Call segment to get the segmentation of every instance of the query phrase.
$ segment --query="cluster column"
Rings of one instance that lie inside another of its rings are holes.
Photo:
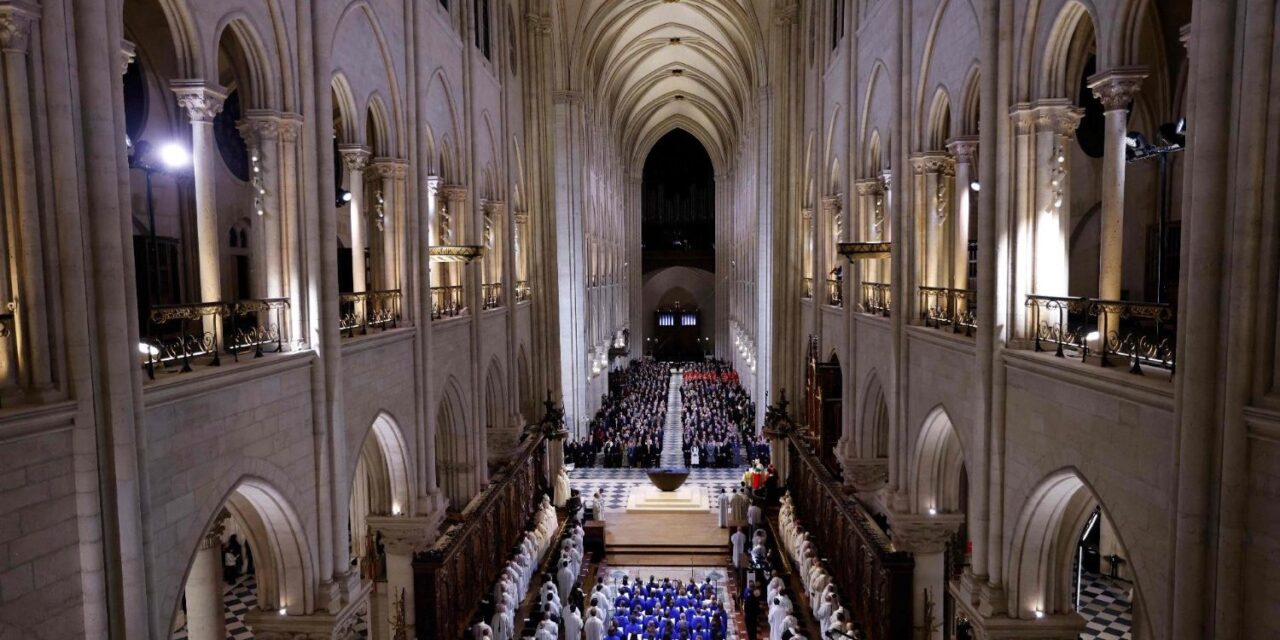
[[[1036,109],[1035,162],[1035,176],[1036,190],[1034,242],[1034,292],[1043,295],[1064,296],[1068,293],[1070,217],[1069,158],[1069,145],[1084,111],[1064,100],[1038,102]]]
[[[380,262],[377,282],[375,286],[380,289],[399,289],[401,280],[401,265],[403,261],[402,237],[404,232],[404,186],[408,171],[408,164],[401,160],[389,158],[379,158],[373,162],[372,167],[381,181],[380,189],[381,201],[374,213],[375,219],[382,234]]]
[[[1102,194],[1098,298],[1117,301],[1121,297],[1123,256],[1124,195],[1126,165],[1126,140],[1128,133],[1128,108],[1140,90],[1141,82],[1147,75],[1145,69],[1134,67],[1121,67],[1088,78],[1088,85],[1105,109],[1105,136],[1102,174],[1100,178]]]
[[[952,192],[955,201],[952,218],[951,287],[958,289],[968,289],[968,252],[972,193],[971,184],[975,178],[974,163],[978,147],[977,136],[955,138],[948,146],[954,162],[954,188]]]
[[[255,296],[266,298],[276,298],[284,295],[284,276],[282,230],[282,212],[280,192],[281,180],[281,155],[279,151],[280,121],[278,114],[270,111],[250,111],[237,127],[248,144],[251,162],[251,185],[258,189],[254,199],[261,205],[256,211],[258,216],[257,223],[262,230],[260,236],[254,239],[257,249],[254,256],[258,263],[254,267]]]

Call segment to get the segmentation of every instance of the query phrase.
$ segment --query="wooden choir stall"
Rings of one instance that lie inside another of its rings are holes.
[[[797,515],[810,534],[854,619],[864,625],[867,640],[894,640],[912,637],[912,580],[914,561],[909,553],[894,550],[888,538],[862,506],[843,492],[841,485],[812,452],[806,438],[794,431],[785,435],[789,465],[787,483]]]
[[[542,431],[530,430],[504,470],[462,514],[462,521],[447,525],[435,545],[424,553],[417,554],[413,563],[414,576],[416,631],[418,640],[454,640],[465,636],[476,609],[489,593],[493,584],[524,532],[530,528],[533,515],[550,484],[544,474],[546,436]]]

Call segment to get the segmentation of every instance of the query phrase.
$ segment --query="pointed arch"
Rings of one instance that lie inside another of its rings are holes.
[[[365,119],[364,144],[370,148],[374,157],[390,157],[394,152],[391,129],[389,124],[386,106],[381,96],[375,92],[369,99],[365,111],[366,115]]]
[[[980,66],[972,65],[966,75],[962,90],[957,134],[961,136],[974,136],[979,135],[980,106],[980,79],[981,75]]]
[[[925,513],[931,510],[941,513],[952,513],[960,510],[964,500],[961,494],[961,478],[965,465],[965,458],[958,435],[946,410],[940,405],[927,414],[917,438],[909,473],[912,504],[917,513]]]
[[[1075,92],[1089,56],[1095,52],[1098,56],[1098,68],[1102,69],[1103,56],[1097,45],[1097,23],[1095,11],[1081,0],[1069,0],[1061,8],[1049,30],[1040,62],[1037,66],[1039,83],[1036,88],[1036,94],[1039,99],[1068,98],[1075,102]]]
[[[940,85],[935,90],[928,113],[927,132],[926,142],[928,150],[943,150],[951,137],[952,125],[952,115],[950,105],[951,101],[950,96],[945,86]]]
[[[889,414],[884,389],[877,372],[873,369],[868,375],[862,394],[862,407],[859,420],[860,430],[859,444],[860,456],[866,458],[889,458]]]
[[[243,109],[256,109],[279,110],[281,106],[279,74],[273,57],[268,55],[263,39],[253,25],[249,16],[243,12],[238,11],[223,17],[215,31],[215,50],[219,52],[218,61],[225,55],[233,70],[237,84],[233,86],[222,78],[219,69],[213,69],[211,73],[228,92],[239,88]]]
[[[331,89],[333,93],[333,103],[335,124],[334,128],[340,142],[347,144],[359,143],[360,123],[355,115],[359,112],[356,106],[356,101],[349,81],[342,72],[338,72],[333,75],[331,82]]]
[[[506,407],[506,390],[505,379],[500,362],[496,356],[490,360],[485,379],[485,407],[486,411],[485,422],[488,429],[505,427],[508,415]]]
[[[532,372],[527,355],[525,344],[520,344],[517,351],[517,382],[518,398],[521,414],[527,423],[533,423],[536,418],[534,414],[536,406],[536,399],[533,393],[533,387]]]

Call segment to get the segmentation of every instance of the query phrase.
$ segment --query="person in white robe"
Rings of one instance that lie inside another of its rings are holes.
[[[603,621],[599,616],[598,610],[593,610],[585,622],[584,625],[586,640],[603,640],[605,633],[605,627]]]
[[[730,520],[731,526],[742,526],[746,520],[749,500],[744,492],[740,489],[736,489],[731,499],[730,504],[731,515]]]
[[[718,497],[718,512],[717,517],[718,527],[725,528],[729,526],[728,520],[729,514],[730,496],[723,487]]]
[[[763,521],[763,513],[761,507],[757,504],[751,504],[747,510],[747,519],[749,524],[752,528],[756,528],[762,525]]]
[[[772,603],[785,584],[777,571],[774,571],[770,580],[767,586],[767,592],[768,602]]]
[[[510,614],[504,605],[499,605],[491,619],[490,625],[493,631],[495,640],[511,640],[513,632],[513,627]]]
[[[570,482],[567,473],[563,467],[557,471],[554,486],[554,502],[556,506],[564,506],[570,497]]]
[[[536,632],[534,636],[534,640],[557,640],[556,636],[553,634],[546,628],[540,626]]]
[[[746,566],[744,555],[747,537],[743,529],[739,528],[731,537],[732,550],[734,563],[735,568],[741,569]]]
[[[597,490],[594,494],[592,500],[592,509],[595,520],[603,522],[606,520],[604,512],[605,504],[601,491]]]
[[[478,620],[472,627],[472,635],[475,640],[492,640],[492,630],[491,626],[482,620]]]
[[[563,616],[564,640],[580,640],[583,623],[581,615],[578,611],[577,607],[571,607],[568,613]]]
[[[781,602],[775,598],[771,603],[768,614],[769,632],[769,640],[780,640],[782,630],[784,621],[787,616],[786,610],[781,606]]]
[[[561,561],[559,570],[557,576],[559,591],[562,593],[569,593],[574,582],[575,574],[571,568],[568,559]]]

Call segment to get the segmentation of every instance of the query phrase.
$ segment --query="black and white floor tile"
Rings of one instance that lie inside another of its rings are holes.
[[[256,581],[254,574],[247,574],[238,579],[236,583],[227,587],[224,594],[226,630],[226,640],[254,640],[253,630],[246,625],[244,618],[247,613],[257,606]],[[368,638],[367,621],[362,619],[356,626],[356,631],[359,638]],[[171,640],[187,640],[188,635],[185,626],[173,633]]]
[[[1081,640],[1131,640],[1132,605],[1124,596],[1129,584],[1096,574],[1084,574],[1079,612],[1086,620],[1086,630],[1080,636]]]
[[[625,469],[586,468],[569,470],[571,488],[579,490],[584,499],[589,503],[596,490],[600,490],[605,503],[605,513],[625,511],[630,490],[634,487],[649,484],[646,471],[642,469]],[[740,484],[745,468],[693,468],[686,484],[706,487],[713,497],[712,504],[716,504],[714,498],[722,488],[731,490]]]

